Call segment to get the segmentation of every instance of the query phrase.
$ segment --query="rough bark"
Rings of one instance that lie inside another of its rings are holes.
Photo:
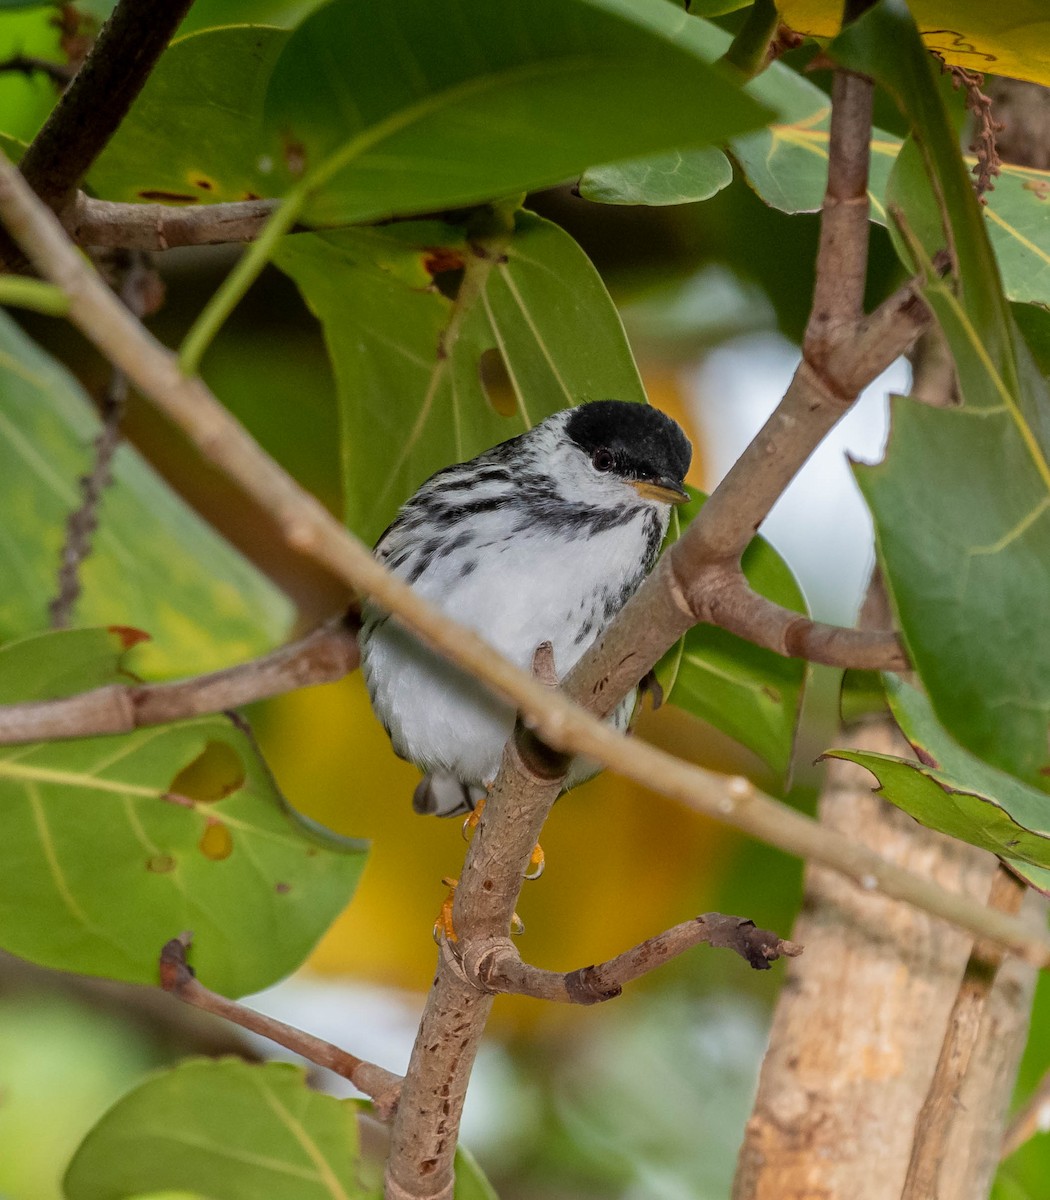
[[[863,890],[820,868],[807,871],[804,907],[792,936],[807,945],[807,955],[792,961],[775,1015],[754,1112],[747,1128],[733,1194],[735,1200],[896,1200],[905,1180],[918,1116],[937,1062],[946,1025],[972,944],[967,936],[910,907]],[[976,1200],[987,1196],[997,1157],[1001,1126],[1026,1031],[1034,979],[1034,970],[1012,959],[998,975],[951,1136],[949,1160],[941,1181],[940,1200]],[[993,856],[927,830],[871,793],[872,776],[852,763],[831,762],[819,809],[822,821],[859,839],[897,863],[978,898],[986,897],[997,864]],[[886,753],[903,753],[898,733],[881,720],[860,730],[853,744]]]

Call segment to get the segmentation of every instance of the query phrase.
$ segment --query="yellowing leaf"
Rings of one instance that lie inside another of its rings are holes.
[[[926,46],[939,54],[948,62],[979,71],[1050,85],[1050,13],[1045,0],[1009,0],[1005,3],[990,3],[986,0],[911,0],[910,7]],[[841,0],[778,0],[777,6],[785,23],[798,32],[820,38],[831,38],[840,30],[842,9]]]

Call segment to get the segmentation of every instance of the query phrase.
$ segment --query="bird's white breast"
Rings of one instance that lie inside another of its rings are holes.
[[[446,554],[434,553],[426,569],[414,581],[414,588],[434,605],[476,632],[515,664],[529,670],[538,644],[551,641],[559,677],[564,677],[642,579],[654,512],[645,504],[630,521],[603,531],[576,537],[540,524],[534,531],[509,531],[504,512],[484,513],[471,521],[469,541]],[[374,709],[390,733],[396,752],[427,770],[442,767],[466,783],[485,784],[494,777],[514,720],[514,710],[493,697],[484,687],[423,646],[394,622],[367,612],[362,638],[362,663]],[[618,726],[624,726],[633,705],[633,696],[614,714]],[[414,560],[409,556],[397,571],[408,578]],[[573,774],[582,779],[589,773],[583,763]],[[657,516],[666,528],[666,509]]]

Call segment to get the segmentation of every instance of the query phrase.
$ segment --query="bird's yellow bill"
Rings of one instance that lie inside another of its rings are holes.
[[[645,480],[634,480],[629,483],[642,497],[668,504],[683,504],[688,502],[691,497],[684,489],[671,485],[667,485]]]

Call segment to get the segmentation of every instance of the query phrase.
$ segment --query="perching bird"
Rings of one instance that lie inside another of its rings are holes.
[[[605,399],[558,412],[529,431],[433,476],[407,501],[375,547],[376,556],[436,607],[475,631],[519,667],[530,669],[538,645],[550,641],[559,678],[564,677],[643,581],[655,561],[669,521],[670,505],[689,500],[682,484],[691,459],[691,445],[676,421],[647,405]],[[448,817],[471,810],[495,777],[516,713],[481,684],[427,648],[386,615],[366,605],[360,639],[362,667],[373,709],[387,730],[396,753],[427,772],[412,801],[418,811]],[[635,705],[632,691],[608,719],[619,729],[625,729]],[[570,768],[566,788],[591,777],[594,766],[578,758]]]

